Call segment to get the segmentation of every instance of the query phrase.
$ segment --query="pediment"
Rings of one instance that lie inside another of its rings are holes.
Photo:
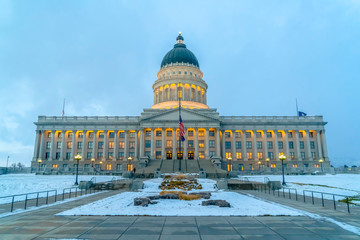
[[[205,122],[214,121],[218,122],[219,121],[217,118],[217,114],[214,114],[214,116],[211,116],[211,114],[207,115],[200,113],[196,112],[196,110],[181,109],[181,115],[183,122],[200,122],[207,121]],[[173,121],[178,122],[179,120],[179,110],[177,109],[172,109],[167,111],[159,113],[155,113],[155,114],[146,118],[142,119],[142,121],[152,121],[157,122],[168,121],[166,122]]]

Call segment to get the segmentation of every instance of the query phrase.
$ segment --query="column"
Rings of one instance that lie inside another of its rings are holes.
[[[173,146],[172,159],[175,160],[176,158],[176,144],[177,146],[176,141],[176,128],[173,128],[173,140],[172,142]]]
[[[187,150],[188,144],[187,129],[185,129],[185,140],[183,144],[184,144],[183,159],[188,159],[188,155]]]
[[[279,155],[278,140],[278,131],[276,128],[274,131],[274,140],[275,154],[274,152],[275,157],[274,155],[275,160],[280,161],[279,159]]]
[[[129,132],[130,131],[126,130],[124,132],[125,137],[124,140],[124,159],[127,160],[129,156],[128,155],[129,150],[127,149],[129,148],[128,143],[128,136]]]
[[[316,131],[317,139],[318,154],[318,158],[321,159],[323,158],[322,150],[321,141],[320,134],[320,130],[318,130]]]
[[[165,130],[166,129],[162,128],[162,143],[161,154],[161,158],[164,159],[166,158],[165,149]]]
[[[327,161],[328,159],[327,145],[326,141],[325,130],[321,130],[321,136],[323,151],[324,161]]]
[[[233,160],[237,160],[236,155],[236,137],[235,139],[236,134],[235,130],[232,130],[232,145],[231,143],[232,147],[232,158]]]
[[[97,159],[97,155],[96,157],[97,151],[96,153],[97,145],[96,139],[97,137],[97,132],[99,131],[95,130],[94,131],[93,138],[93,142],[92,157],[96,159]]]
[[[293,131],[295,132],[295,140],[296,138],[295,143],[296,156],[297,160],[300,160],[298,161],[302,160],[301,157],[300,151],[299,140],[299,134],[298,130]]]
[[[38,157],[39,151],[38,149],[39,145],[39,136],[40,132],[39,130],[35,130],[36,134],[35,144],[34,146],[34,150],[33,161],[36,161]]]
[[[54,142],[55,134],[55,130],[51,130],[51,138],[50,153],[49,160],[53,160],[55,159],[54,156]]]
[[[310,138],[310,130],[307,130],[306,133],[306,146],[307,154],[307,158],[310,162],[312,159],[311,153]]]
[[[287,158],[288,159],[290,160],[289,150],[289,146],[288,135],[289,130],[285,129],[284,131],[285,135],[285,141],[284,146],[285,150],[285,154]]]
[[[118,149],[119,145],[118,138],[118,130],[114,130],[114,150],[113,157],[113,161],[116,161],[118,157]]]
[[[199,155],[199,151],[198,136],[198,128],[195,128],[195,154],[194,158],[197,159],[198,159]]]
[[[140,159],[142,157],[144,157],[144,129],[142,128],[140,128],[140,144],[139,155]]]
[[[244,128],[242,131],[242,158],[244,161],[248,161],[247,157],[246,142],[246,131]]]
[[[221,151],[220,147],[221,145],[220,134],[220,130],[218,127],[216,130],[216,155],[217,157],[221,157]]]
[[[154,134],[155,136],[154,132],[154,128],[151,128],[151,155],[150,153],[151,159],[155,159],[155,156],[154,151],[155,147]]]
[[[86,154],[85,149],[86,151],[86,142],[87,130],[84,130],[83,133],[82,149],[82,154],[81,152],[82,157],[82,161],[84,161],[86,157],[85,154]]]
[[[104,130],[104,138],[103,153],[103,159],[106,160],[107,158],[107,151],[108,145],[107,147],[108,143],[107,139],[108,137],[108,130]]]
[[[226,148],[225,143],[226,139],[225,134],[225,130],[223,130],[222,133],[222,159],[225,160],[226,158],[226,151],[225,146]]]
[[[76,141],[76,132],[74,129],[72,132],[72,146],[70,158],[70,161],[74,161],[75,152],[76,144],[75,139]]]
[[[43,151],[44,145],[44,137],[45,131],[41,130],[43,131],[39,131],[41,135],[40,142],[40,149],[39,158],[42,159],[43,159],[44,155]]]
[[[253,158],[255,161],[259,160],[257,155],[257,151],[256,136],[256,129],[254,129],[252,130],[253,134],[253,151],[254,149],[253,154],[254,154]]]
[[[198,89],[197,87],[199,86],[196,86],[195,89],[195,101],[198,102],[199,102],[199,98]]]
[[[138,154],[139,150],[139,146],[138,148],[139,144],[138,146],[139,142],[138,144],[139,139],[138,134],[138,130],[135,130],[135,159],[139,159],[139,152]]]
[[[209,159],[209,128],[206,128],[205,131],[206,136],[205,145],[205,158],[208,159]]]
[[[268,155],[268,151],[267,136],[267,131],[266,129],[262,132],[264,132],[264,157],[265,159],[270,157]]]

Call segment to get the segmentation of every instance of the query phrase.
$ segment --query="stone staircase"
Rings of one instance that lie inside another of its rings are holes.
[[[175,161],[173,160],[163,160],[160,170],[163,173],[173,173],[174,171],[174,167]]]
[[[199,167],[199,163],[198,160],[190,159],[192,160],[185,160],[185,167],[186,165],[185,172],[188,173],[199,173],[200,169]]]

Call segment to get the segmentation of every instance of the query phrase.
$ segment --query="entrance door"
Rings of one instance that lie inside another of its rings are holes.
[[[166,159],[172,159],[172,152],[170,151],[169,150],[166,154]]]
[[[190,151],[189,153],[188,151],[188,159],[194,159],[194,152]]]
[[[177,159],[183,159],[183,153],[181,150],[180,152],[178,151],[177,155]]]

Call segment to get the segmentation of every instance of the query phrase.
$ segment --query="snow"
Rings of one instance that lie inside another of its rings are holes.
[[[107,198],[57,214],[58,215],[139,215],[162,216],[251,216],[274,215],[285,215],[296,216],[303,215],[295,210],[291,210],[244,195],[232,192],[218,191],[216,187],[216,181],[208,179],[198,179],[198,182],[202,184],[203,188],[201,191],[210,191],[212,195],[210,199],[215,200],[225,200],[229,202],[231,206],[230,208],[221,208],[217,206],[201,206],[201,203],[204,199],[190,201],[162,199],[156,204],[147,207],[135,206],[133,205],[135,197],[144,197],[152,195],[156,195],[161,191],[158,187],[163,179],[160,178],[148,180],[144,182],[144,188],[139,192],[126,192]]]
[[[298,194],[303,195],[303,190],[308,190],[349,196],[355,196],[360,194],[360,185],[358,184],[360,181],[360,174],[342,174],[332,175],[329,174],[325,175],[297,175],[285,176],[285,181],[288,188],[293,188],[297,189]],[[282,175],[259,175],[257,176],[238,176],[241,177],[247,177],[251,181],[264,182],[264,178],[268,178],[272,181],[282,181]],[[331,195],[324,195],[324,198],[328,199],[332,199],[334,197]],[[314,197],[321,197],[321,194],[314,194]],[[336,197],[336,200],[343,199],[340,197]],[[307,192],[306,195],[311,195],[311,193]],[[300,185],[295,183],[300,183],[306,185]],[[315,186],[317,185],[326,185],[324,186]]]
[[[24,174],[7,174],[5,175],[0,175],[0,197],[13,195],[27,193],[40,192],[38,191],[57,190],[59,194],[65,188],[73,187],[75,180],[75,175],[46,175]],[[110,181],[114,176],[104,176],[82,175],[78,175],[78,182],[83,181],[88,181],[95,176],[97,182],[101,182]],[[11,202],[11,198],[0,198],[0,204],[5,203]],[[54,195],[54,192],[49,192],[49,196]],[[16,197],[15,201],[16,200],[21,200],[21,197]],[[119,180],[122,177],[118,177]],[[35,197],[35,195],[29,197]]]

